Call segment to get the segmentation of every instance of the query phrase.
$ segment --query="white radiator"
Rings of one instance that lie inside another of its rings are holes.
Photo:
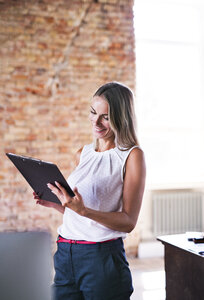
[[[185,191],[165,191],[153,193],[152,199],[153,201],[153,232],[155,236],[162,235],[170,234],[183,233],[187,231],[202,231],[203,198],[203,194],[201,192]]]

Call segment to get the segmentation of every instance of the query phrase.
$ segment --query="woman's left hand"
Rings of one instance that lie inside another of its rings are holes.
[[[83,200],[76,187],[73,190],[75,194],[75,196],[74,197],[70,197],[65,188],[62,186],[57,182],[55,182],[55,183],[57,187],[49,183],[47,185],[50,190],[55,194],[62,204],[63,207],[67,207],[71,209],[77,213],[83,216],[86,208],[84,205]]]

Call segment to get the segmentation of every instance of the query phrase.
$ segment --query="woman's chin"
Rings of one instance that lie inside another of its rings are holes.
[[[98,138],[102,138],[105,137],[106,133],[106,131],[105,130],[101,131],[99,131],[93,130],[93,135],[94,137],[100,139]]]
[[[97,134],[95,133],[93,134],[94,138],[99,139],[101,139],[105,137],[105,135],[103,134]]]

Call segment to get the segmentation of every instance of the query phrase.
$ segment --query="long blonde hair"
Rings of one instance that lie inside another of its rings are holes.
[[[103,99],[107,101],[109,105],[109,115],[110,125],[115,135],[115,142],[116,146],[122,150],[126,150],[131,148],[136,145],[139,145],[136,133],[136,120],[134,106],[134,97],[132,91],[126,86],[120,83],[116,82],[109,82],[100,87],[95,93],[93,97],[98,96],[103,97]],[[95,145],[98,144],[96,140]]]

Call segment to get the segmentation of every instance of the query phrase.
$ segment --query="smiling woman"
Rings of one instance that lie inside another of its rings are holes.
[[[94,99],[99,97],[103,99],[107,102],[108,106],[106,109],[106,112],[108,109],[108,113],[110,125],[114,133],[115,137],[115,143],[117,147],[121,148],[128,149],[132,146],[137,145],[139,146],[138,140],[136,134],[136,121],[134,105],[134,99],[132,91],[127,87],[123,85],[116,82],[111,82],[104,85],[98,89],[94,95]]]
[[[134,229],[139,215],[145,184],[145,164],[144,155],[138,144],[134,127],[135,119],[134,120],[133,94],[129,88],[116,82],[112,82],[100,87],[93,97],[91,105],[90,118],[92,125],[94,143],[82,147],[77,153],[77,166],[68,178],[68,183],[75,193],[75,197],[70,197],[64,188],[56,181],[56,187],[49,183],[48,186],[61,202],[62,206],[54,204],[54,208],[63,213],[63,223],[58,229],[58,249],[54,257],[54,261],[56,273],[54,281],[54,299],[87,300],[109,300],[113,299],[122,300],[129,300],[133,291],[131,275],[126,258],[123,243],[126,234]],[[38,204],[45,205],[44,200],[40,199],[35,195]]]
[[[113,147],[114,143],[114,139],[115,139],[113,131],[110,125],[108,114],[108,102],[103,99],[102,97],[96,96],[94,97],[93,97],[91,109],[90,114],[90,120],[92,124],[92,128],[93,136],[96,139],[102,139],[110,145],[106,145],[106,149],[107,148],[111,149]]]

